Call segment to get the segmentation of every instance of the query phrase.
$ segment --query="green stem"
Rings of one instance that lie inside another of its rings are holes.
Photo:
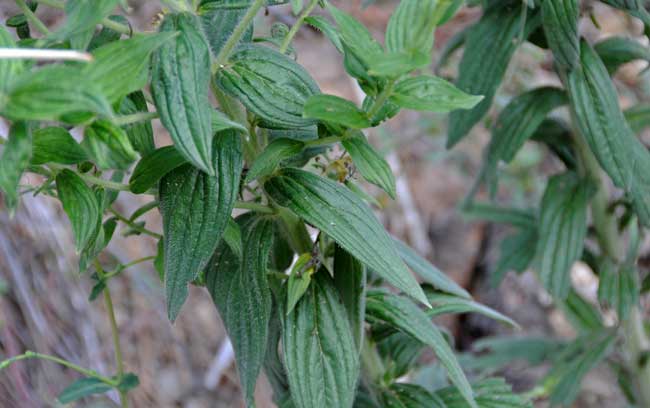
[[[31,10],[27,5],[24,0],[15,0],[18,6],[26,17],[28,21],[32,23],[36,29],[44,35],[50,35],[50,31],[45,25]]]
[[[159,118],[159,114],[156,112],[137,112],[137,113],[121,116],[119,116],[113,119],[113,123],[118,126],[122,126],[141,122],[148,121],[154,119]]]
[[[119,336],[119,330],[117,324],[112,300],[109,287],[107,285],[103,292],[107,311],[109,318],[111,328],[117,372],[117,383],[119,384],[122,380],[124,376],[124,369],[123,356]],[[128,408],[128,398],[126,392],[119,390],[120,401],[122,408]],[[105,274],[98,260],[96,258],[94,262],[96,271],[100,279],[105,278]]]
[[[636,373],[637,391],[640,401],[639,406],[650,407],[650,362],[646,361],[642,361],[642,356],[650,351],[650,341],[646,333],[642,313],[637,305],[631,309],[627,322],[624,322],[624,327],[629,363]]]
[[[18,355],[0,362],[0,371],[8,367],[12,364],[19,361],[27,359],[39,359],[54,362],[73,370],[87,377],[95,378],[114,388],[118,383],[105,376],[99,375],[96,371],[84,368],[80,366],[63,359],[53,356],[30,351],[26,351],[24,354]]]
[[[248,202],[239,201],[235,203],[235,208],[239,209],[243,209],[252,211],[267,214],[274,214],[277,212],[273,208],[260,204]]]
[[[368,117],[372,120],[383,106],[390,96],[393,90],[394,85],[396,80],[393,79],[389,81],[381,92],[378,96],[373,104],[368,111]]]
[[[107,210],[112,214],[119,220],[133,229],[139,232],[150,236],[157,239],[161,239],[162,235],[147,229],[138,225],[134,222],[130,220],[111,207]]]
[[[265,4],[265,0],[255,0],[239,23],[235,28],[233,32],[217,56],[214,64],[215,72],[223,66],[227,61],[232,51],[236,46],[258,12]]]
[[[318,4],[320,0],[312,0],[310,4],[304,10],[300,15],[295,23],[291,28],[287,35],[284,39],[280,47],[279,51],[284,54],[287,50],[292,40],[295,36],[303,24],[305,19],[310,15],[313,10]]]
[[[130,191],[129,186],[127,185],[100,178],[89,174],[81,173],[76,174],[85,181],[92,184],[112,190],[119,191]],[[49,163],[48,166],[53,170],[60,171],[69,167],[62,165],[53,163]]]
[[[120,266],[115,270],[111,272],[104,274],[103,279],[107,280],[114,277],[118,275],[127,269],[138,264],[157,259],[157,256],[148,256],[146,257],[140,258],[126,264]]]
[[[305,147],[308,148],[321,146],[333,144],[339,142],[344,138],[340,136],[329,136],[323,138],[312,140],[305,142]]]

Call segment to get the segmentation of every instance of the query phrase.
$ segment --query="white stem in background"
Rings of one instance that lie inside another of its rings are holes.
[[[30,49],[24,48],[0,48],[0,59],[30,59],[44,61],[62,61],[67,60],[89,62],[93,60],[93,58],[91,54],[84,52],[69,50]]]

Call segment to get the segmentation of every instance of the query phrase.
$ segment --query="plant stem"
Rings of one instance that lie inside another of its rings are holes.
[[[253,211],[266,214],[275,214],[275,210],[273,208],[260,204],[248,202],[239,201],[235,203],[235,208],[240,209],[244,209]]]
[[[631,309],[627,320],[624,324],[629,363],[636,374],[637,390],[639,399],[641,400],[639,406],[650,407],[650,362],[646,361],[642,361],[643,354],[650,351],[650,342],[645,330],[643,318],[639,306],[636,306]]]
[[[27,5],[24,0],[15,0],[17,5],[21,10],[29,22],[33,24],[36,29],[44,35],[50,35],[50,31],[45,25],[31,10]]]
[[[119,191],[130,191],[129,186],[127,185],[107,180],[91,175],[83,173],[76,173],[80,178],[89,183],[112,190]],[[52,169],[58,171],[69,168],[66,166],[54,163],[49,163],[48,166]]]
[[[378,96],[373,104],[368,111],[368,117],[372,120],[383,106],[390,96],[391,93],[395,84],[395,80],[393,79],[388,82],[384,88]]]
[[[297,20],[291,28],[287,35],[284,39],[280,47],[279,51],[284,54],[287,50],[292,40],[299,30],[303,24],[305,19],[310,15],[313,10],[318,4],[320,0],[311,0],[311,2],[303,11],[300,15]]]
[[[106,306],[111,328],[117,372],[117,381],[118,385],[122,381],[124,374],[124,368],[123,357],[120,342],[118,329],[114,311],[114,308],[108,285],[107,285],[103,292]],[[120,401],[122,408],[128,408],[128,398],[126,392],[118,390],[119,391]],[[99,279],[105,278],[105,274],[98,260],[96,258],[94,262]]]
[[[18,355],[0,362],[0,371],[8,367],[12,364],[19,361],[27,359],[40,359],[54,362],[73,370],[85,376],[95,378],[113,387],[118,383],[107,377],[100,375],[95,371],[87,369],[63,359],[53,356],[30,351],[26,351],[24,354]]]
[[[129,268],[138,264],[153,260],[155,260],[157,256],[148,256],[146,257],[140,258],[126,264],[120,266],[115,270],[111,272],[105,274],[103,277],[107,280],[116,276],[123,272],[125,270]]]
[[[111,20],[105,17],[101,22],[102,25],[120,33],[130,35],[132,34],[132,29],[128,26]],[[63,10],[65,7],[65,2],[60,0],[34,0],[38,3],[57,9]]]
[[[340,136],[329,136],[323,138],[312,140],[305,142],[305,146],[306,148],[315,147],[332,144],[339,142],[344,138]]]
[[[147,229],[138,225],[121,214],[112,207],[107,210],[112,214],[119,220],[133,229],[139,232],[150,236],[157,239],[161,239],[162,235]]]
[[[137,123],[159,118],[159,114],[156,112],[137,112],[137,113],[116,117],[113,121],[114,124],[118,126],[122,126]]]
[[[233,32],[217,56],[214,65],[215,71],[221,68],[227,61],[232,51],[239,42],[241,38],[258,12],[265,4],[265,0],[255,0],[239,23],[235,28]]]

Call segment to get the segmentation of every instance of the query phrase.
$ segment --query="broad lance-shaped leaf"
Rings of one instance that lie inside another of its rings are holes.
[[[18,203],[19,194],[18,190],[20,179],[24,171],[28,167],[32,151],[32,131],[28,122],[15,122],[11,128],[7,142],[4,144],[4,148],[0,157],[0,191],[4,196],[5,204],[12,214]]]
[[[320,93],[319,87],[306,70],[291,58],[270,48],[252,44],[247,44],[239,47],[230,58],[228,65],[218,71],[215,80],[219,87],[232,96],[240,100],[248,110],[260,117],[262,127],[273,128],[287,128],[306,127],[316,124],[316,120],[303,117],[305,103],[310,96]]]
[[[101,216],[100,207],[95,194],[76,173],[70,170],[64,169],[56,176],[56,183],[58,196],[71,223],[77,252],[83,250],[86,246],[94,237],[97,233],[97,229],[101,225],[98,221]]]
[[[97,120],[91,125],[86,127],[81,145],[93,162],[102,170],[115,169],[125,170],[139,157],[133,148],[125,131],[119,127],[106,120]]]
[[[512,388],[503,378],[488,378],[472,385],[476,398],[477,407],[482,408],[533,408],[532,402],[524,396],[513,393]],[[458,389],[454,387],[448,387],[437,391],[433,394],[442,400],[444,408],[466,408],[467,405]]]
[[[299,154],[304,149],[304,143],[299,141],[286,138],[280,138],[274,140],[268,144],[264,151],[255,159],[246,177],[247,182],[262,176],[267,176],[271,174],[281,162]]]
[[[402,0],[397,7],[390,19],[387,28],[385,41],[388,52],[422,52],[428,54],[433,46],[434,40],[434,30],[436,22],[436,17],[437,0]]]
[[[567,173],[550,178],[542,202],[540,211],[539,234],[539,240],[536,252],[538,260],[538,272],[543,285],[554,297],[564,299],[568,294],[570,286],[570,269],[573,264],[581,256],[587,231],[587,212],[589,201],[594,191],[594,186],[587,180],[580,180],[575,173]]]
[[[390,237],[369,209],[359,198],[346,188],[333,181],[299,169],[288,168],[266,181],[264,188],[273,200],[281,206],[287,207],[300,217],[329,235],[342,247],[390,283],[407,294],[420,301],[427,303],[424,294],[414,278],[401,260]]]
[[[363,133],[359,132],[351,137],[347,138],[342,141],[343,146],[351,157],[355,165],[365,179],[369,182],[383,189],[390,197],[394,199],[396,195],[396,187],[394,175],[389,165],[386,161],[369,143]]]
[[[433,317],[444,314],[473,313],[481,314],[485,316],[510,326],[517,328],[520,326],[517,323],[508,317],[488,307],[470,299],[460,297],[447,294],[433,290],[430,288],[425,288],[425,292],[433,308],[426,311],[429,316]]]
[[[80,0],[69,0],[65,2],[64,10],[66,17],[66,21],[64,25],[55,32],[55,37],[59,39],[65,39],[78,34],[96,26],[103,18],[108,16],[115,8],[118,4],[119,0],[98,0],[94,1]]]
[[[145,192],[156,185],[161,178],[171,171],[180,166],[187,163],[185,159],[174,146],[166,146],[153,151],[146,155],[139,161],[134,170],[129,181],[129,188],[133,193],[140,194]]]
[[[436,288],[442,291],[465,298],[471,298],[470,294],[443,272],[438,269],[403,242],[393,237],[393,242],[400,256],[411,269],[426,282],[432,285]]]
[[[216,175],[216,170],[213,166],[211,115],[212,108],[210,104],[208,92],[211,78],[210,65],[210,52],[197,17],[186,13],[167,15],[160,28],[161,32],[179,32],[180,34],[167,42],[154,53],[151,85],[155,104],[162,123],[169,132],[176,148],[191,163],[212,176]]]
[[[105,393],[112,389],[112,387],[99,379],[91,377],[86,377],[75,381],[64,389],[58,396],[57,398],[61,404],[68,404],[82,398],[92,395]]]
[[[627,318],[630,308],[639,302],[639,290],[638,273],[633,266],[623,266],[617,271],[615,267],[610,263],[603,263],[602,268],[599,268],[599,275],[598,298],[600,302],[616,310],[619,321],[623,321]]]
[[[208,40],[212,52],[215,56],[219,54],[223,46],[231,36],[234,30],[246,13],[251,4],[251,1],[234,0],[201,0],[199,8],[199,13],[204,31]],[[251,42],[253,33],[253,23],[245,31],[239,43]]]
[[[88,159],[87,154],[67,130],[61,127],[48,127],[37,129],[33,132],[32,153],[31,163],[37,165],[53,162],[61,164],[77,164]]]
[[[365,308],[366,280],[366,267],[338,245],[336,245],[334,256],[334,284],[346,309],[352,332],[358,351],[362,347],[364,332]]]
[[[405,79],[397,83],[390,97],[390,101],[401,107],[421,111],[442,112],[446,112],[457,109],[470,109],[475,107],[484,97],[480,95],[471,95],[462,91],[452,84],[438,77],[425,75]]]
[[[150,119],[149,120],[121,126],[126,132],[130,142],[134,149],[142,155],[150,153],[155,149],[153,130]],[[147,102],[142,91],[137,91],[123,98],[119,107],[119,113],[122,115],[127,115],[139,113],[144,113],[148,112]]]
[[[8,89],[9,89],[13,81],[23,69],[23,64],[21,60],[5,59],[0,59],[0,97]],[[16,46],[14,40],[4,27],[0,27],[0,47],[5,48],[15,48]]]
[[[472,389],[451,348],[440,331],[431,321],[424,311],[407,299],[382,290],[376,290],[368,293],[366,307],[367,314],[379,320],[383,321],[428,345],[433,349],[441,363],[447,370],[450,381],[456,386],[467,403],[473,408],[478,407],[474,399]]]
[[[595,44],[594,49],[601,59],[607,68],[608,72],[613,73],[623,64],[636,60],[643,60],[650,61],[650,49],[636,40],[631,38],[613,36],[606,39]]]
[[[331,407],[352,408],[360,366],[357,348],[347,317],[346,311],[330,278],[325,271],[321,270],[315,276],[310,287],[291,313],[286,316],[283,327],[283,352],[292,399],[296,408],[327,408]]]
[[[328,3],[327,7],[338,27],[342,43],[349,49],[345,51],[347,58],[348,50],[363,62],[367,62],[369,58],[375,55],[383,53],[382,47],[372,36],[366,27],[350,15],[340,10]]]
[[[8,89],[5,98],[0,99],[0,111],[3,116],[15,120],[26,119],[24,120],[56,121],[68,114],[87,112],[95,113],[106,116],[112,116],[112,109],[107,99],[103,94],[100,87],[82,75],[78,67],[54,64],[32,71],[27,71],[17,76]]]
[[[305,117],[338,124],[355,129],[361,129],[369,127],[371,125],[366,113],[361,110],[352,102],[334,95],[319,94],[311,96],[306,102],[304,108],[304,115]]]
[[[552,51],[556,62],[562,67],[570,71],[574,69],[578,64],[580,53],[578,26],[578,22],[580,15],[578,0],[545,0],[542,4],[542,18],[544,31],[548,44]]]
[[[229,220],[238,193],[242,162],[241,142],[238,134],[230,130],[216,134],[214,138],[215,162],[212,166],[217,170],[217,177],[212,177],[190,165],[184,165],[173,170],[161,180],[159,189],[160,199],[160,209],[163,219],[164,241],[164,272],[168,314],[171,321],[175,320],[188,294],[187,285],[196,278],[206,265],[218,244]]]
[[[308,24],[315,28],[325,35],[340,53],[344,53],[343,47],[339,33],[332,23],[323,16],[310,16],[304,19],[305,24]]]
[[[112,42],[98,48],[92,52],[93,61],[82,68],[82,74],[99,87],[112,104],[129,93],[137,91],[146,85],[150,56],[153,51],[178,34],[174,32],[162,32],[157,34],[138,35],[126,40]]]
[[[576,69],[568,76],[567,87],[578,127],[601,166],[611,178],[616,186],[625,190],[630,196],[634,208],[643,224],[650,225],[650,153],[636,137],[630,129],[620,108],[615,87],[604,65],[595,52],[584,40],[581,45],[581,69]]]
[[[503,278],[508,271],[512,270],[518,273],[523,272],[530,264],[533,260],[535,255],[538,238],[537,228],[524,228],[518,232],[503,239],[500,245],[500,256],[490,279],[492,287],[498,287]]]
[[[266,354],[269,321],[271,316],[272,299],[267,276],[267,265],[271,248],[273,243],[274,221],[268,217],[253,216],[249,213],[239,217],[237,221],[242,230],[243,250],[241,258],[234,252],[226,242],[222,242],[211,259],[206,272],[206,285],[220,313],[234,348],[239,375],[247,406],[253,406],[255,385]]]
[[[426,389],[418,385],[403,383],[394,383],[382,390],[382,399],[385,407],[404,408],[447,408],[440,398],[432,394]]]
[[[539,20],[521,12],[523,6],[507,7],[491,7],[469,31],[466,37],[465,48],[460,66],[459,75],[456,85],[460,90],[473,95],[483,95],[484,99],[472,110],[451,112],[449,124],[448,148],[452,146],[465,137],[475,124],[479,122],[489,108],[497,89],[503,78],[510,60],[519,42],[517,37],[523,33],[525,37],[537,26]]]

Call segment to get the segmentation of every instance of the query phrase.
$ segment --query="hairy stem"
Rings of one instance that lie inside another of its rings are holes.
[[[119,220],[133,229],[139,232],[157,239],[161,239],[162,235],[142,227],[121,214],[116,210],[111,207],[107,210],[112,214]]]
[[[310,15],[313,10],[318,4],[320,0],[311,0],[311,2],[304,10],[300,15],[295,23],[291,28],[287,35],[284,39],[280,47],[279,51],[284,54],[287,50],[292,40],[295,36],[303,24],[305,19]]]
[[[107,311],[111,328],[117,372],[117,383],[119,384],[122,380],[124,376],[124,369],[123,356],[119,336],[119,331],[116,320],[113,303],[108,285],[107,285],[103,292]],[[127,392],[119,390],[120,402],[122,408],[128,408],[128,401]],[[100,279],[105,277],[105,274],[98,260],[95,260],[94,262],[97,273]]]
[[[96,371],[84,368],[68,361],[54,356],[30,351],[26,351],[24,354],[18,355],[0,362],[0,371],[8,367],[12,364],[19,361],[27,359],[39,359],[54,362],[77,372],[87,377],[95,378],[113,387],[117,385],[117,383],[109,378],[98,374]]]
[[[226,63],[232,51],[239,42],[241,38],[258,12],[265,4],[265,0],[255,0],[239,23],[235,28],[233,32],[217,56],[214,65],[217,70]]]

